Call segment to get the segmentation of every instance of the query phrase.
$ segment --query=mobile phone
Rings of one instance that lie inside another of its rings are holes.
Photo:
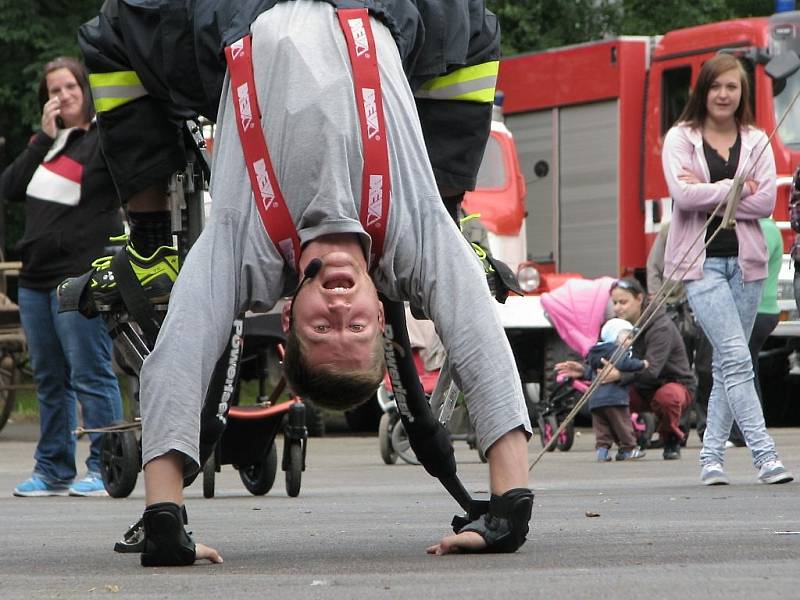
[[[65,125],[63,120],[60,115],[55,117],[55,122],[56,126],[60,129],[64,129]]]

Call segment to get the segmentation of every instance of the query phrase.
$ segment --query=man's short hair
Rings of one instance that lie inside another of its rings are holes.
[[[306,360],[302,342],[292,328],[287,334],[283,368],[284,374],[290,387],[295,394],[311,401],[318,406],[325,408],[344,411],[359,406],[371,398],[383,380],[386,368],[383,350],[383,337],[380,333],[376,335],[371,362],[366,368],[358,370],[317,367]]]

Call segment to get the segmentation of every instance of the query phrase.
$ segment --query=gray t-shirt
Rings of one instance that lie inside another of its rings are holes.
[[[519,426],[531,431],[516,366],[480,263],[443,206],[427,156],[413,98],[394,42],[387,28],[371,20],[379,57],[390,159],[392,195],[384,253],[372,275],[378,289],[392,300],[408,300],[430,316],[444,345],[457,382],[464,393],[481,447],[486,449],[503,434]],[[191,412],[204,397],[211,371],[227,340],[232,319],[245,310],[269,310],[280,300],[290,276],[258,217],[241,151],[229,85],[226,81],[219,112],[211,190],[214,204],[210,221],[190,253],[173,290],[170,309],[158,342],[143,369],[142,414],[147,432],[143,434],[143,460],[176,448],[197,460],[192,438],[199,426]],[[357,233],[369,244],[358,217],[363,161],[350,69],[346,46],[331,6],[317,2],[282,3],[261,15],[252,26],[254,70],[265,135],[276,174],[303,243],[329,233]],[[165,397],[179,397],[175,402],[164,402]],[[341,61],[330,61],[338,53]]]

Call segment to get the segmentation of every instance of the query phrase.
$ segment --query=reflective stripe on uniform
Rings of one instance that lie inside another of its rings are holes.
[[[415,97],[442,100],[456,100],[487,103],[494,102],[496,80],[499,67],[499,61],[492,61],[478,65],[462,68],[443,76],[434,78],[424,83],[415,93]]]
[[[135,71],[120,71],[108,73],[94,73],[89,75],[90,83],[96,112],[109,111],[133,100],[148,95]]]

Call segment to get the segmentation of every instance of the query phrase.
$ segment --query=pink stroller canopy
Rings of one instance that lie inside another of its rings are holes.
[[[542,294],[541,301],[549,319],[564,342],[582,356],[586,355],[589,348],[597,342],[602,324],[605,320],[610,294],[610,289],[615,279],[608,277],[603,277],[596,279],[569,279],[562,285],[551,292]]]

